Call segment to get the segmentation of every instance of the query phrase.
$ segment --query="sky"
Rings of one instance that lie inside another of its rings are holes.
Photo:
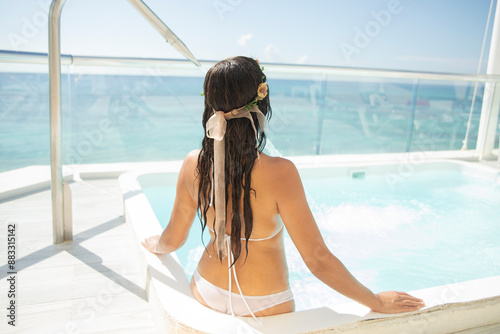
[[[243,55],[257,58],[262,62],[336,66],[461,73],[477,73],[490,5],[493,1],[493,10],[480,74],[485,72],[493,22],[497,0],[302,0],[143,0],[188,47],[195,57],[201,60],[220,60],[230,56]],[[66,0],[61,19],[61,49],[63,54],[103,56],[161,58],[182,58],[134,9],[126,0]],[[50,0],[0,0],[0,50],[47,52],[47,19]]]

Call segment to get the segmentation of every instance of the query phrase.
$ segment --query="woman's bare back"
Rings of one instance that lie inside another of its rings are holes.
[[[279,187],[276,178],[284,159],[270,157],[262,153],[252,169],[252,190],[250,200],[253,216],[252,232],[248,244],[248,254],[246,247],[246,241],[243,233],[241,241],[242,252],[234,265],[241,289],[245,296],[262,296],[289,290],[288,271],[284,249],[283,235],[284,229],[283,223],[280,217],[275,195],[277,191],[274,187]],[[213,229],[214,211],[212,206],[207,213],[207,226],[212,237],[198,265],[198,271],[206,280],[219,287],[227,290],[229,285],[228,268],[227,258],[221,262],[215,254]],[[294,307],[293,301],[289,301],[270,309],[259,312],[257,316],[283,313],[293,311]],[[226,234],[231,235],[232,201],[229,197],[227,205],[227,215]],[[197,291],[196,285],[192,282],[191,286],[196,297],[203,303],[203,300]],[[193,185],[193,194],[197,195],[196,179],[187,181]],[[239,293],[237,286],[233,283],[232,292]],[[242,211],[240,212],[243,224],[241,228],[243,232],[245,228]],[[243,208],[243,199],[241,199],[241,208]],[[234,273],[231,280],[235,281]],[[231,193],[230,186],[227,193]]]

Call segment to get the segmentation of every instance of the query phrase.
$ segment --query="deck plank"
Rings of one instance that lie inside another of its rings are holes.
[[[4,321],[0,325],[0,333],[63,333],[68,332],[91,333],[157,333],[146,296],[144,271],[140,267],[136,244],[124,220],[117,179],[101,179],[70,184],[73,198],[73,240],[56,245],[52,244],[52,229],[50,191],[46,190],[0,202],[0,236],[6,236],[6,222],[17,222],[17,258],[16,265],[18,269],[17,286],[17,325],[15,330]],[[6,237],[0,237],[1,292],[7,288],[6,275]]]

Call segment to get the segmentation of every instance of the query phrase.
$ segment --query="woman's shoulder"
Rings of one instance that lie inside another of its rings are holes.
[[[188,153],[184,159],[181,169],[180,174],[180,176],[184,177],[193,178],[197,166],[199,154],[200,154],[200,150],[198,149],[192,151]]]
[[[291,160],[284,158],[280,157],[276,157],[270,156],[264,153],[260,153],[260,157],[256,160],[257,164],[255,165],[259,165],[262,163],[266,168],[266,169],[270,168],[279,170],[288,169],[294,170],[296,168],[294,164]],[[188,153],[183,161],[190,164],[194,163],[197,164],[201,149],[195,149]]]
[[[278,157],[270,156],[266,154],[262,153],[260,153],[260,158],[265,161],[265,163],[269,164],[270,167],[287,167],[294,166],[293,162],[290,160],[282,157]]]
[[[201,149],[197,149],[193,150],[187,154],[184,160],[186,162],[195,162],[197,163],[199,155],[201,151]]]
[[[186,155],[182,164],[188,168],[193,169],[197,166],[199,155],[201,150],[200,149],[197,149],[193,150]]]
[[[262,163],[263,171],[274,179],[279,179],[288,178],[292,175],[294,175],[298,173],[297,169],[294,163],[290,160],[285,158],[279,157],[274,157],[263,154],[261,154]]]
[[[299,174],[296,167],[292,161],[288,159],[280,157],[275,157],[260,153],[260,157],[256,161],[254,165],[254,172],[258,170],[268,177],[265,177],[274,180],[286,180]],[[188,153],[184,159],[183,168],[190,171],[196,171],[199,156],[201,151],[199,148]]]

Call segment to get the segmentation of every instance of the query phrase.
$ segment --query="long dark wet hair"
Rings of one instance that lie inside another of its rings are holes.
[[[231,243],[235,263],[241,254],[241,230],[244,221],[246,243],[245,248],[248,255],[248,240],[252,232],[253,224],[253,216],[250,201],[250,193],[255,195],[255,190],[251,188],[251,173],[258,153],[263,151],[266,141],[266,136],[261,130],[256,115],[251,113],[258,135],[258,144],[250,121],[246,118],[228,119],[225,137],[225,183],[226,199],[229,199],[228,189],[232,200]],[[205,98],[202,124],[206,134],[206,124],[209,118],[214,114],[214,110],[227,112],[244,106],[256,99],[259,84],[266,82],[266,78],[258,62],[251,58],[239,56],[226,59],[217,63],[207,72],[204,83],[204,94]],[[212,167],[214,155],[213,146],[214,140],[209,138],[205,135],[202,142],[202,148],[198,158],[197,169],[197,176],[199,180],[198,197],[198,213],[202,227],[202,234],[207,224],[207,213],[209,209],[212,190]],[[264,99],[257,102],[257,106],[269,121],[272,113],[268,94]],[[240,202],[243,195],[243,223],[240,214]],[[228,201],[226,200],[226,210]]]

